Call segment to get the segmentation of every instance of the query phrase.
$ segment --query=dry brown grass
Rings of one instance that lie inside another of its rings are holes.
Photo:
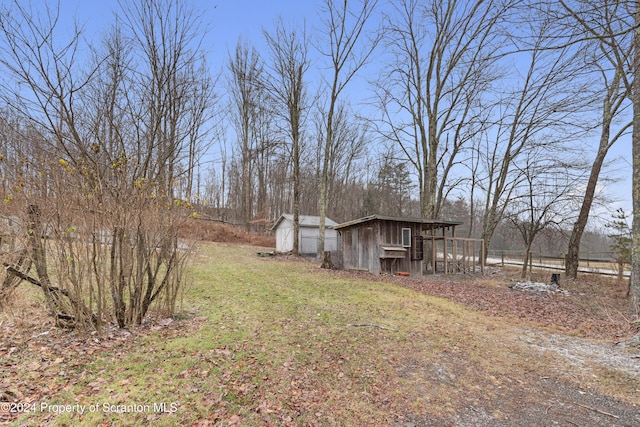
[[[224,243],[247,244],[270,248],[275,248],[275,238],[270,235],[263,235],[255,233],[248,233],[236,226],[221,222],[201,219],[189,218],[182,225],[180,229],[180,235],[182,237],[197,241],[206,241]]]

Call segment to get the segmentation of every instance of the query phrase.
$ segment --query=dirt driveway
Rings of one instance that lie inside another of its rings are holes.
[[[532,363],[537,357],[552,359],[557,369],[542,374],[532,367],[521,366],[521,375],[507,375],[489,384],[480,385],[475,392],[471,391],[455,395],[459,400],[456,414],[440,418],[407,414],[405,421],[395,425],[408,427],[444,425],[467,426],[640,426],[640,352],[638,348],[625,346],[621,343],[635,332],[631,326],[626,295],[626,284],[614,280],[589,277],[561,284],[564,292],[529,292],[511,289],[514,279],[509,278],[509,272],[496,269],[483,276],[455,276],[416,280],[396,278],[385,278],[406,287],[461,303],[492,316],[511,319],[517,327],[514,334],[502,337],[493,344],[507,352],[517,348],[530,351]],[[439,378],[445,382],[457,370],[456,365],[465,361],[452,359],[442,362],[441,366],[408,366],[404,375],[421,375]],[[602,387],[594,387],[590,379],[598,379]]]

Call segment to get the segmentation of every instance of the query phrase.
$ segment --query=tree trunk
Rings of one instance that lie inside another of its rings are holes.
[[[633,115],[632,150],[632,188],[633,210],[632,233],[633,242],[632,247],[632,261],[631,282],[630,286],[631,292],[631,310],[637,317],[640,313],[640,204],[640,2],[636,2],[634,14],[635,27],[633,40],[634,46],[633,75],[632,92]]]
[[[497,226],[495,208],[491,207],[489,211],[485,213],[483,220],[482,232],[481,237],[484,242],[485,249],[483,253],[484,259],[483,261],[486,263],[491,242]]]
[[[574,224],[567,249],[565,271],[566,278],[576,279],[578,270],[580,242],[588,220],[601,168],[608,150],[603,148],[603,143],[608,146],[609,132],[603,130],[600,147],[591,169],[591,170],[578,218]],[[604,140],[606,132],[606,141]]]
[[[35,205],[29,205],[28,209],[29,227],[29,235],[31,251],[31,255],[41,287],[44,293],[48,307],[52,314],[57,317],[58,314],[65,314],[62,303],[59,296],[51,290],[50,281],[48,274],[45,249],[42,243],[42,229],[40,219],[40,213],[39,206]]]
[[[246,232],[250,232],[250,226],[252,207],[252,172],[250,163],[251,161],[248,153],[243,153],[242,164],[242,213],[243,217],[242,219],[244,228]],[[246,148],[244,149],[248,151],[250,149]],[[245,147],[248,145],[245,142]]]
[[[323,169],[321,180],[320,189],[320,198],[319,221],[319,231],[317,251],[318,257],[324,252],[325,244],[325,228],[326,220],[327,198],[327,192],[328,182],[327,171]]]
[[[319,228],[319,234],[317,252],[318,257],[322,256],[325,250],[325,233],[326,215],[328,200],[329,172],[329,163],[331,158],[333,143],[333,120],[335,105],[337,101],[336,88],[338,78],[338,74],[336,70],[334,77],[334,84],[327,118],[326,137],[324,148],[324,153],[320,191]]]
[[[112,236],[112,242],[110,254],[110,280],[111,294],[114,306],[114,311],[119,328],[126,328],[126,304],[124,300],[124,284],[123,267],[121,263],[123,246],[122,241],[124,237],[124,230],[120,227],[115,227]]]
[[[44,293],[48,308],[54,317],[58,326],[69,327],[74,327],[82,323],[95,325],[96,320],[80,298],[77,298],[66,290],[58,287],[52,286],[48,274],[46,254],[45,248],[42,242],[43,235],[43,231],[40,219],[40,211],[38,205],[29,205],[28,209],[30,246],[32,253],[32,260],[38,276],[38,281],[29,280],[26,275],[22,276],[18,269],[13,272],[24,280],[28,280],[41,287]]]
[[[580,245],[581,239],[588,220],[601,169],[609,149],[617,137],[610,141],[611,125],[612,121],[622,99],[619,91],[622,70],[617,66],[616,73],[604,99],[602,114],[603,119],[598,151],[592,164],[590,174],[578,218],[575,223],[570,238],[567,251],[565,270],[566,277],[574,279],[577,277]]]
[[[300,160],[298,134],[295,132],[292,145],[293,165],[293,235],[293,256],[299,256],[299,227],[300,205]]]
[[[532,246],[531,242],[527,242],[525,251],[523,259],[523,264],[521,272],[521,278],[526,280],[527,276],[527,272],[529,265],[531,261],[531,246]],[[529,271],[529,275],[531,273],[530,269]]]

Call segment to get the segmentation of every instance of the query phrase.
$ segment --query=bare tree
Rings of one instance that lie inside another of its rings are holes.
[[[579,194],[574,190],[580,186],[580,172],[576,175],[570,163],[559,162],[542,149],[538,149],[528,153],[527,158],[520,165],[521,170],[520,179],[512,194],[513,199],[511,203],[509,219],[521,234],[522,241],[525,247],[521,277],[526,279],[531,253],[532,245],[540,232],[551,227],[561,228],[564,223],[573,220],[571,212],[575,212],[574,205]]]
[[[319,42],[319,52],[330,61],[330,68],[328,104],[325,116],[323,157],[320,184],[320,233],[318,243],[318,255],[324,253],[325,225],[329,193],[329,170],[333,148],[336,141],[334,121],[340,95],[358,72],[368,61],[377,46],[379,39],[377,33],[367,40],[364,33],[377,5],[377,0],[359,0],[357,8],[351,8],[347,0],[337,3],[331,0],[324,0],[324,11],[323,34],[326,38]]]
[[[182,215],[181,208],[191,208],[188,200],[176,199],[175,184],[184,172],[188,178],[187,196],[191,190],[197,155],[203,148],[201,141],[203,127],[209,116],[211,82],[200,46],[204,32],[200,18],[189,6],[173,0],[145,0],[141,2],[121,3],[123,28],[116,27],[107,60],[98,62],[108,67],[112,79],[100,87],[108,88],[112,107],[102,116],[103,108],[97,108],[95,123],[100,123],[105,132],[94,136],[91,150],[96,158],[104,150],[109,156],[108,174],[103,181],[117,183],[116,188],[107,204],[113,213],[110,223],[109,281],[119,324],[141,323],[152,303],[164,299],[165,309],[173,311],[177,293],[183,280],[184,251],[178,243],[177,234]],[[109,151],[110,147],[117,147],[117,151]],[[131,46],[129,51],[122,46]]]
[[[386,39],[392,58],[382,79],[377,85],[383,113],[381,132],[399,146],[416,172],[420,194],[422,216],[436,218],[448,193],[458,182],[453,176],[461,154],[484,127],[480,102],[495,77],[492,66],[502,44],[501,24],[510,12],[511,3],[497,0],[468,2],[446,1],[421,2],[414,0],[393,1],[394,12],[387,18]]]
[[[631,88],[627,71],[632,67],[632,35],[629,30],[633,25],[632,18],[627,16],[625,4],[617,1],[600,1],[596,3],[581,0],[570,2],[561,0],[562,11],[570,16],[570,24],[577,25],[579,33],[586,34],[588,43],[592,46],[594,60],[589,65],[598,74],[602,83],[600,131],[599,144],[591,169],[579,215],[573,227],[567,250],[565,272],[568,278],[577,278],[580,244],[589,216],[601,170],[609,150],[626,132],[631,125],[631,121],[616,127],[616,119],[628,109]],[[556,23],[562,22],[562,16],[555,16]]]
[[[631,282],[630,286],[631,292],[631,307],[636,317],[640,316],[640,3],[636,2],[629,12],[633,14],[634,27],[633,34],[633,76],[631,92],[633,108],[632,155],[632,165],[633,169],[632,182],[632,203],[633,207],[632,236],[633,241],[632,248],[632,263]],[[640,341],[640,333],[636,335],[636,341]]]
[[[268,91],[275,104],[274,109],[277,115],[284,121],[286,134],[291,143],[291,153],[293,184],[293,223],[294,227],[293,244],[293,255],[298,256],[299,247],[300,183],[300,149],[304,128],[306,116],[310,106],[307,85],[305,80],[310,64],[308,57],[309,47],[305,29],[300,33],[293,30],[287,30],[280,19],[273,34],[264,31],[271,55],[271,71],[266,83]]]
[[[250,48],[245,44],[238,42],[234,56],[230,62],[229,66],[231,74],[230,90],[232,99],[232,119],[237,135],[240,153],[241,205],[241,217],[246,229],[249,230],[252,217],[253,205],[253,170],[255,157],[258,147],[260,124],[265,122],[261,120],[261,115],[264,114],[265,94],[262,83],[263,77],[263,62],[255,48]]]
[[[214,120],[214,116],[218,114],[213,110],[217,104],[218,100],[214,90],[215,82],[209,77],[209,70],[204,61],[186,73],[195,78],[191,84],[190,94],[187,94],[188,102],[186,106],[188,121],[186,125],[187,132],[186,139],[186,162],[183,167],[186,181],[186,188],[182,197],[190,202],[193,198],[195,176],[203,156],[212,145],[213,141],[210,137],[212,132],[210,122]],[[199,190],[197,184],[195,190]]]
[[[141,169],[146,179],[157,182],[161,191],[173,198],[173,186],[181,168],[193,179],[192,171],[201,141],[200,134],[209,116],[209,105],[212,101],[211,80],[200,48],[204,34],[201,19],[188,4],[174,0],[144,0],[140,2],[122,2],[123,16],[130,43],[135,47],[140,59],[133,59],[133,64],[140,72],[136,74],[139,91],[135,92],[137,104],[145,111],[139,111],[143,119],[137,129],[139,144],[137,152]],[[185,168],[179,167],[179,163],[186,158]]]
[[[348,105],[343,102],[338,102],[334,111],[333,128],[334,143],[329,154],[329,159],[327,173],[327,213],[336,218],[350,218],[347,214],[353,204],[353,185],[362,175],[362,168],[357,167],[366,155],[368,134],[367,125],[352,112]],[[318,142],[323,145],[326,140],[325,131],[326,117],[322,111],[317,117],[317,128]],[[320,146],[317,152],[322,152],[324,147]]]
[[[77,103],[74,97],[84,86],[91,75],[75,74],[76,54],[79,43],[79,34],[77,30],[66,44],[58,47],[52,34],[58,19],[58,11],[47,8],[44,14],[34,19],[29,10],[17,3],[7,6],[0,15],[0,44],[2,51],[1,64],[12,83],[18,83],[19,90],[12,90],[8,84],[4,89],[4,99],[15,116],[22,117],[21,121],[34,123],[30,128],[41,133],[41,142],[46,143],[49,137],[52,141],[46,148],[55,153],[61,152],[75,157],[83,147],[76,148],[81,138],[80,134],[68,125],[76,118],[74,114]],[[49,212],[42,212],[36,198],[42,192],[32,189],[23,193],[24,199],[19,202],[25,210],[22,214],[28,231],[27,249],[37,276],[31,276],[26,266],[4,265],[15,277],[28,281],[42,289],[50,312],[59,324],[83,324],[91,321],[82,297],[52,283],[46,256],[47,252],[42,237]],[[40,159],[31,156],[27,161],[35,166]],[[46,192],[56,189],[49,187]]]
[[[486,137],[476,140],[476,148],[482,174],[474,179],[484,195],[484,202],[482,234],[486,247],[490,247],[494,232],[508,208],[513,192],[520,181],[523,169],[518,166],[519,161],[544,146],[557,157],[567,155],[567,148],[563,144],[584,135],[584,120],[581,116],[591,99],[588,89],[588,82],[582,78],[583,53],[579,48],[550,49],[548,44],[558,32],[551,19],[534,20],[529,16],[518,27],[522,38],[514,39],[521,78],[504,79],[510,81],[509,90],[501,90],[492,108],[491,122]],[[524,22],[530,23],[527,32]]]
[[[180,164],[191,148],[188,138],[199,125],[202,110],[188,108],[201,93],[202,81],[195,75],[198,45],[192,36],[200,33],[193,13],[170,0],[150,0],[124,6],[122,18],[129,26],[116,26],[101,49],[95,50],[95,61],[84,66],[78,63],[79,32],[65,45],[56,38],[57,11],[50,11],[43,17],[33,16],[16,2],[0,19],[0,41],[4,55],[0,62],[13,81],[23,86],[8,103],[16,114],[21,113],[32,129],[39,131],[48,156],[33,159],[47,177],[38,192],[25,193],[25,221],[30,224],[28,230],[46,230],[50,239],[43,240],[38,232],[28,235],[36,276],[25,269],[11,269],[16,276],[42,287],[55,315],[72,326],[92,325],[98,328],[113,315],[120,327],[142,322],[153,303],[167,312],[172,312],[184,277],[183,267],[187,252],[177,242],[177,228],[188,202],[174,199],[173,184],[179,170],[186,170]],[[45,267],[54,262],[54,276]],[[65,297],[70,309],[59,302]]]

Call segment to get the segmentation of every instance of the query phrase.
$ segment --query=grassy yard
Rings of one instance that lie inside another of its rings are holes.
[[[158,320],[130,333],[115,330],[106,340],[92,336],[73,339],[66,349],[57,340],[39,341],[55,332],[35,332],[12,347],[2,367],[3,387],[28,406],[20,417],[5,418],[10,425],[155,425],[229,425],[362,426],[385,425],[476,425],[537,425],[534,419],[549,419],[557,408],[559,418],[570,404],[587,415],[609,419],[595,410],[597,403],[581,400],[586,395],[614,399],[629,413],[640,401],[637,382],[627,374],[574,369],[570,360],[551,352],[537,353],[521,339],[521,330],[533,325],[483,314],[462,305],[379,280],[368,280],[366,275],[347,275],[319,269],[314,263],[283,258],[260,258],[255,247],[202,243],[194,255],[192,280],[185,292],[182,313],[173,319]]]

